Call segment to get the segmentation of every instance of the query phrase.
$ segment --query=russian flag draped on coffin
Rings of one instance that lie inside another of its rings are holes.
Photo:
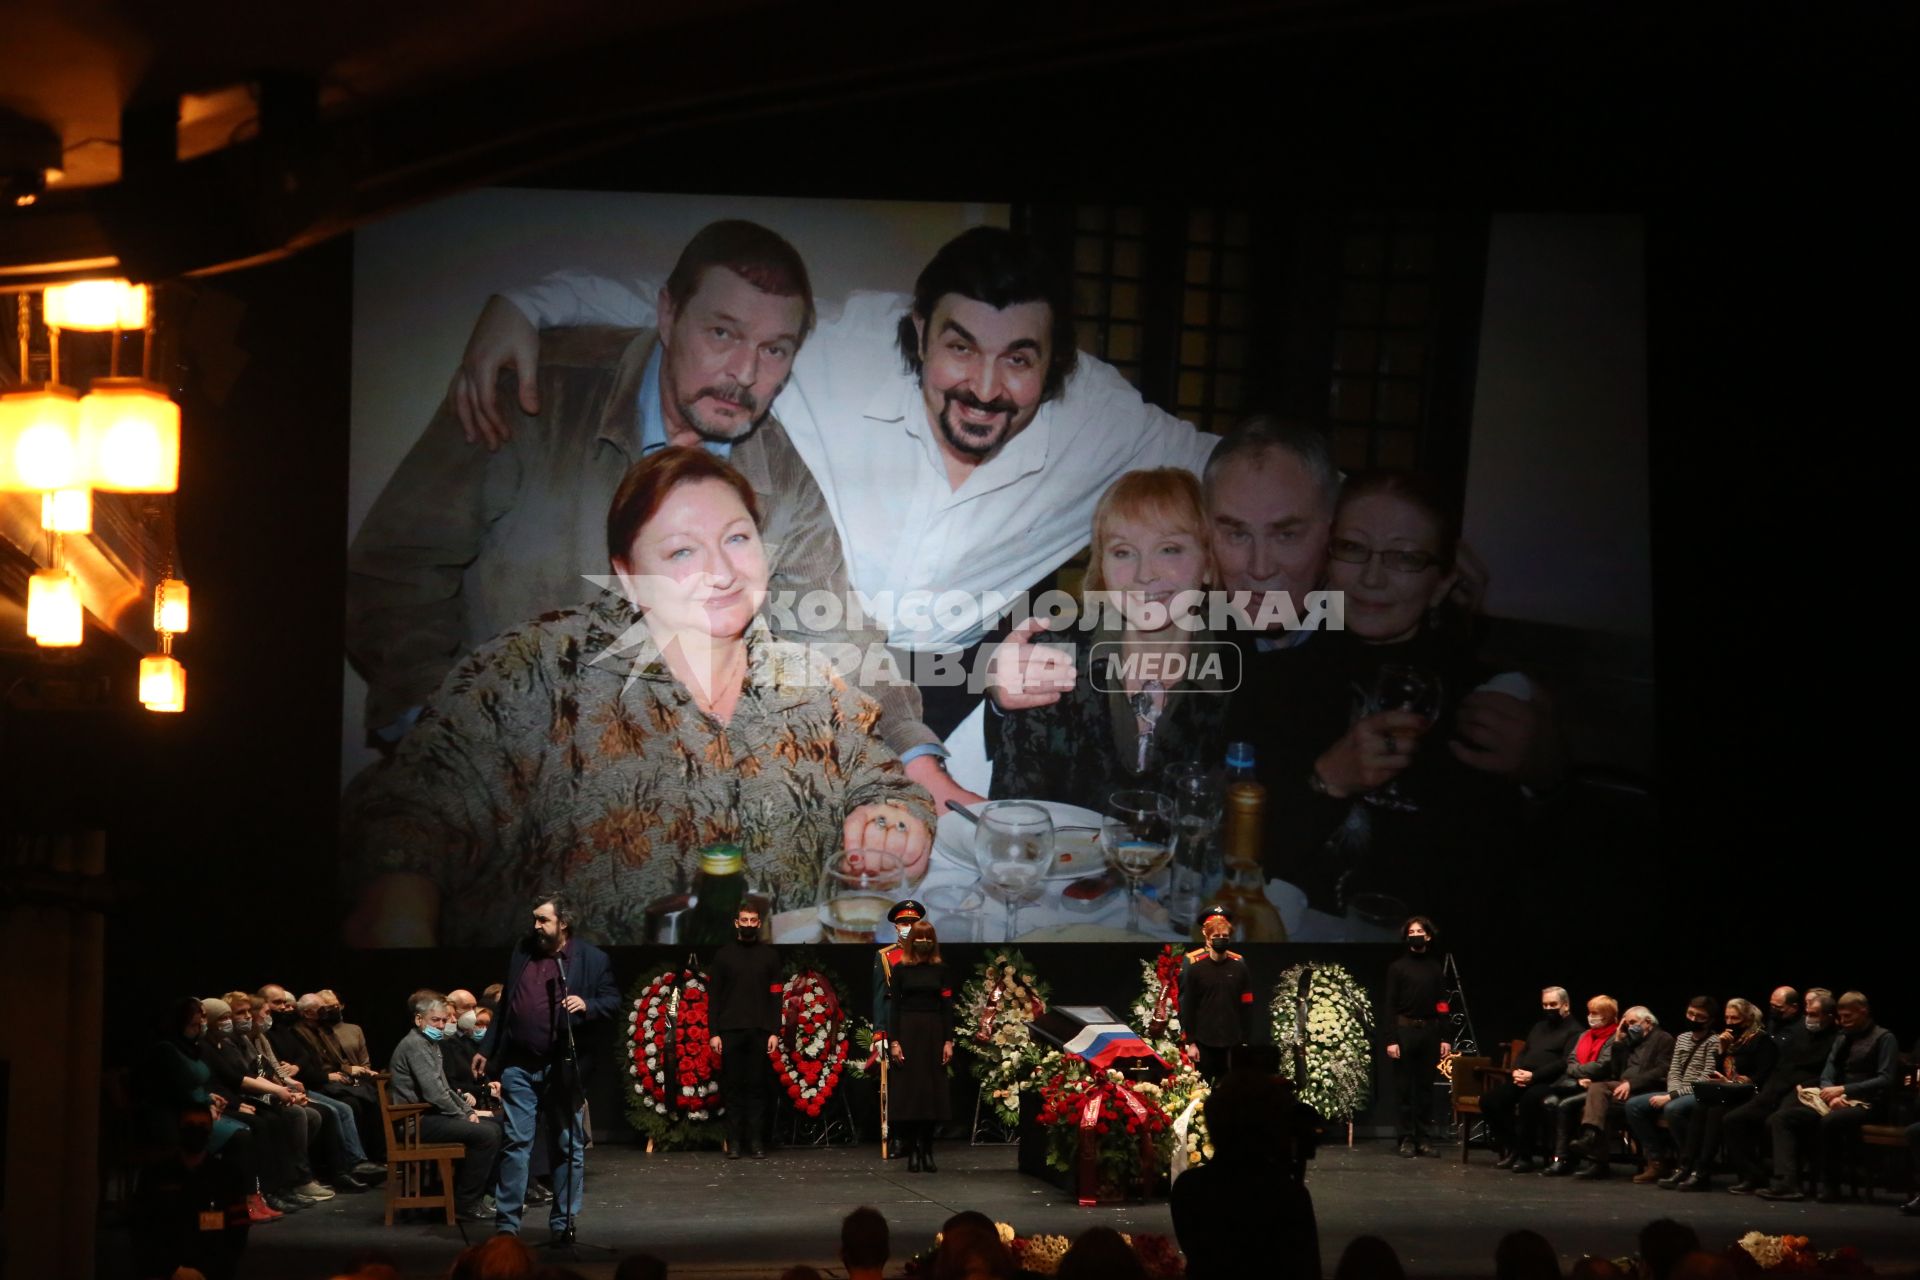
[[[1161,1079],[1171,1068],[1149,1045],[1109,1009],[1097,1006],[1052,1006],[1030,1023],[1030,1033],[1035,1040],[1059,1049],[1064,1054],[1081,1058],[1097,1069],[1127,1070],[1146,1065],[1148,1078]]]

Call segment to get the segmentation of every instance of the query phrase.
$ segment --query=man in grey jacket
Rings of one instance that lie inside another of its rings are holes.
[[[495,1215],[484,1199],[502,1143],[501,1127],[488,1114],[476,1109],[473,1098],[455,1092],[447,1082],[440,1042],[447,1035],[448,1004],[437,992],[418,992],[409,1005],[415,1026],[396,1047],[390,1065],[389,1096],[394,1103],[424,1103],[433,1109],[418,1119],[423,1142],[457,1144],[465,1148],[454,1187],[457,1214],[462,1221],[491,1222]]]

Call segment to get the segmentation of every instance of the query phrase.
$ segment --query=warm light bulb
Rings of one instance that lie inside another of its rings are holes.
[[[49,532],[72,534],[83,534],[91,532],[91,489],[81,487],[47,492],[42,495],[42,527]]]
[[[161,387],[138,378],[95,379],[79,406],[79,439],[92,486],[107,491],[163,493],[177,490],[180,446],[180,410]]]
[[[43,647],[72,647],[82,643],[84,631],[82,611],[76,582],[67,571],[50,569],[34,573],[29,582],[27,621],[27,634]]]
[[[146,328],[148,312],[148,291],[145,286],[132,284],[124,280],[91,280],[49,287],[45,290],[43,302],[44,323],[50,328],[82,331],[138,330]]]
[[[162,581],[157,585],[155,595],[155,616],[154,627],[156,631],[173,634],[186,633],[189,628],[189,587],[184,581],[170,578]]]
[[[0,394],[0,491],[47,491],[80,487],[86,483],[84,458],[80,443],[80,399],[72,389],[52,384]]]
[[[142,703],[148,710],[158,712],[181,712],[184,708],[186,678],[184,667],[168,654],[155,654],[142,658],[139,671],[139,696]]]

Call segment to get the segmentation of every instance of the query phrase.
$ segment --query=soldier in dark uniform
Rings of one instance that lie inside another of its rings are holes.
[[[1253,997],[1250,971],[1243,957],[1227,948],[1233,922],[1226,908],[1213,906],[1203,913],[1201,929],[1208,945],[1191,951],[1184,958],[1181,972],[1179,1011],[1183,1034],[1198,1049],[1200,1075],[1210,1084],[1228,1068],[1230,1053],[1252,1039]]]
[[[887,1071],[887,1029],[889,1022],[893,969],[906,957],[905,945],[912,925],[926,916],[926,908],[916,900],[906,899],[895,903],[886,916],[897,932],[897,940],[878,949],[873,962],[872,995],[874,1037],[874,1059],[880,1064],[884,1081]],[[885,1155],[896,1159],[900,1153],[899,1135],[887,1129],[883,1113],[883,1128],[888,1130]],[[883,1089],[883,1109],[886,1100]]]
[[[1384,1004],[1389,1018],[1386,1045],[1391,1086],[1397,1106],[1398,1154],[1403,1157],[1438,1155],[1427,1141],[1427,1129],[1432,1123],[1432,1089],[1439,1063],[1451,1054],[1451,1044],[1444,1041],[1444,1020],[1449,1010],[1443,961],[1430,951],[1435,934],[1433,923],[1424,917],[1412,917],[1402,927],[1407,950],[1388,966]]]

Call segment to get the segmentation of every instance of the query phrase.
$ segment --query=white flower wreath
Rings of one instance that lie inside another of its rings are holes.
[[[1348,970],[1336,963],[1296,965],[1283,973],[1273,993],[1270,1008],[1274,1039],[1281,1053],[1283,1069],[1295,1077],[1301,1099],[1326,1118],[1352,1117],[1366,1106],[1372,1091],[1372,1009],[1369,995]]]

